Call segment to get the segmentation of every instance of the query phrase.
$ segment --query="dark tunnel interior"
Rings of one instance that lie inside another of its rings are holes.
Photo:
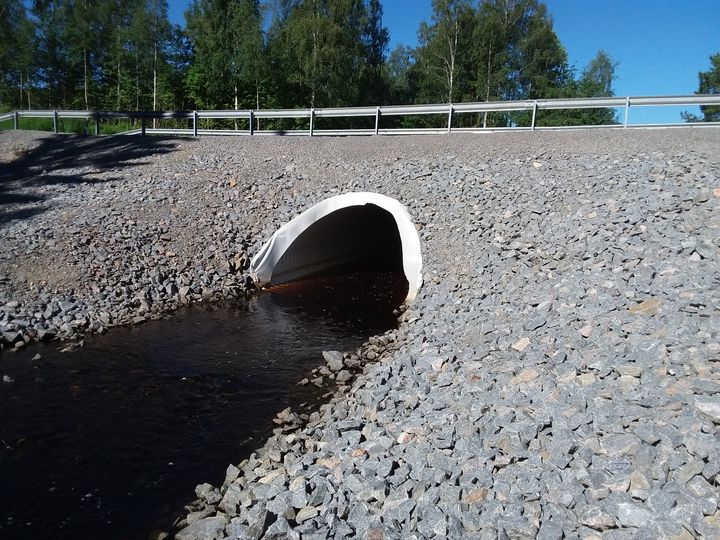
[[[272,275],[272,284],[276,285],[306,279],[348,274],[369,273],[403,273],[402,242],[393,214],[373,204],[339,209],[315,222],[298,236],[277,262]]]

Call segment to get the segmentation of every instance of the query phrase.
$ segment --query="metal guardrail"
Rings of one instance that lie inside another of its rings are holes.
[[[700,95],[668,96],[640,96],[526,100],[445,104],[295,109],[231,110],[165,111],[42,111],[38,110],[16,111],[0,115],[0,122],[12,120],[14,129],[19,129],[19,118],[52,118],[53,130],[58,133],[60,119],[85,119],[94,121],[96,134],[100,134],[100,121],[107,119],[140,120],[140,129],[128,131],[124,134],[139,134],[230,135],[378,135],[401,134],[435,134],[457,132],[479,133],[493,131],[578,129],[597,128],[683,127],[720,125],[720,122],[648,124],[628,124],[631,107],[720,105],[720,94]],[[546,110],[594,109],[601,108],[623,108],[623,124],[599,125],[551,126],[536,126],[537,111]],[[474,114],[518,111],[532,112],[530,126],[492,127],[452,127],[453,117],[459,114]],[[388,116],[429,115],[447,115],[447,124],[439,128],[380,128],[380,118]],[[353,117],[375,117],[374,129],[316,129],[315,120],[319,118],[348,118]],[[258,129],[254,126],[256,119],[299,119],[309,120],[309,129],[278,130]],[[199,125],[201,119],[240,119],[248,122],[248,129],[238,130],[216,129],[201,129]],[[184,119],[190,121],[192,127],[185,129],[148,128],[146,121],[154,119]]]

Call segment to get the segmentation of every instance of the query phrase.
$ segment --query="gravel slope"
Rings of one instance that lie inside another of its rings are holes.
[[[206,138],[195,140],[74,139],[74,152],[58,152],[57,136],[0,133],[0,159],[14,159],[0,171],[0,307],[0,327],[6,346],[49,335],[66,337],[155,316],[184,302],[244,293],[248,258],[278,225],[328,195],[355,190],[380,191],[405,203],[419,227],[423,246],[425,283],[399,330],[378,338],[343,361],[351,366],[370,358],[361,375],[342,386],[334,399],[306,422],[286,410],[279,416],[277,433],[247,461],[230,467],[223,487],[198,486],[198,499],[177,538],[474,537],[717,537],[720,533],[720,262],[720,129],[530,133],[411,138]],[[339,368],[338,355],[327,354],[331,370]],[[124,143],[123,158],[113,147]]]

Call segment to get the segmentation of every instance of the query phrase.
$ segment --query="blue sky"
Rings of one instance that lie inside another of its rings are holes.
[[[709,55],[720,51],[720,0],[545,0],[552,17],[556,33],[567,50],[570,63],[579,71],[591,60],[599,49],[604,49],[617,63],[615,89],[616,95],[668,95],[691,94],[698,88],[698,71],[709,69]],[[391,49],[398,43],[414,46],[417,42],[417,31],[420,21],[431,19],[431,0],[383,0],[385,25],[390,29]],[[630,119],[632,123],[679,121],[679,112],[687,108],[640,108],[631,110]],[[177,24],[184,24],[183,13],[190,1],[184,0],[170,0],[170,19]]]

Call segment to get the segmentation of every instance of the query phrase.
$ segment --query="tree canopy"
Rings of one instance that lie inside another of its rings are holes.
[[[710,56],[711,68],[707,71],[702,71],[698,73],[699,84],[697,94],[720,94],[720,51]],[[683,113],[683,118],[689,122],[696,122],[700,121],[709,122],[720,122],[720,106],[714,105],[700,106],[702,117],[686,112]]]
[[[615,64],[603,50],[576,76],[544,3],[539,0],[432,0],[432,18],[419,26],[417,47],[401,45],[389,52],[390,35],[383,23],[382,0],[194,0],[185,14],[184,28],[168,22],[168,0],[0,0],[0,108],[30,108],[163,110],[341,106],[476,101],[612,95]],[[595,111],[555,112],[538,117],[538,123],[613,123],[613,111]],[[527,114],[494,114],[461,120],[472,125],[509,125],[528,121]],[[717,54],[714,71],[701,78],[701,88],[717,88]]]

